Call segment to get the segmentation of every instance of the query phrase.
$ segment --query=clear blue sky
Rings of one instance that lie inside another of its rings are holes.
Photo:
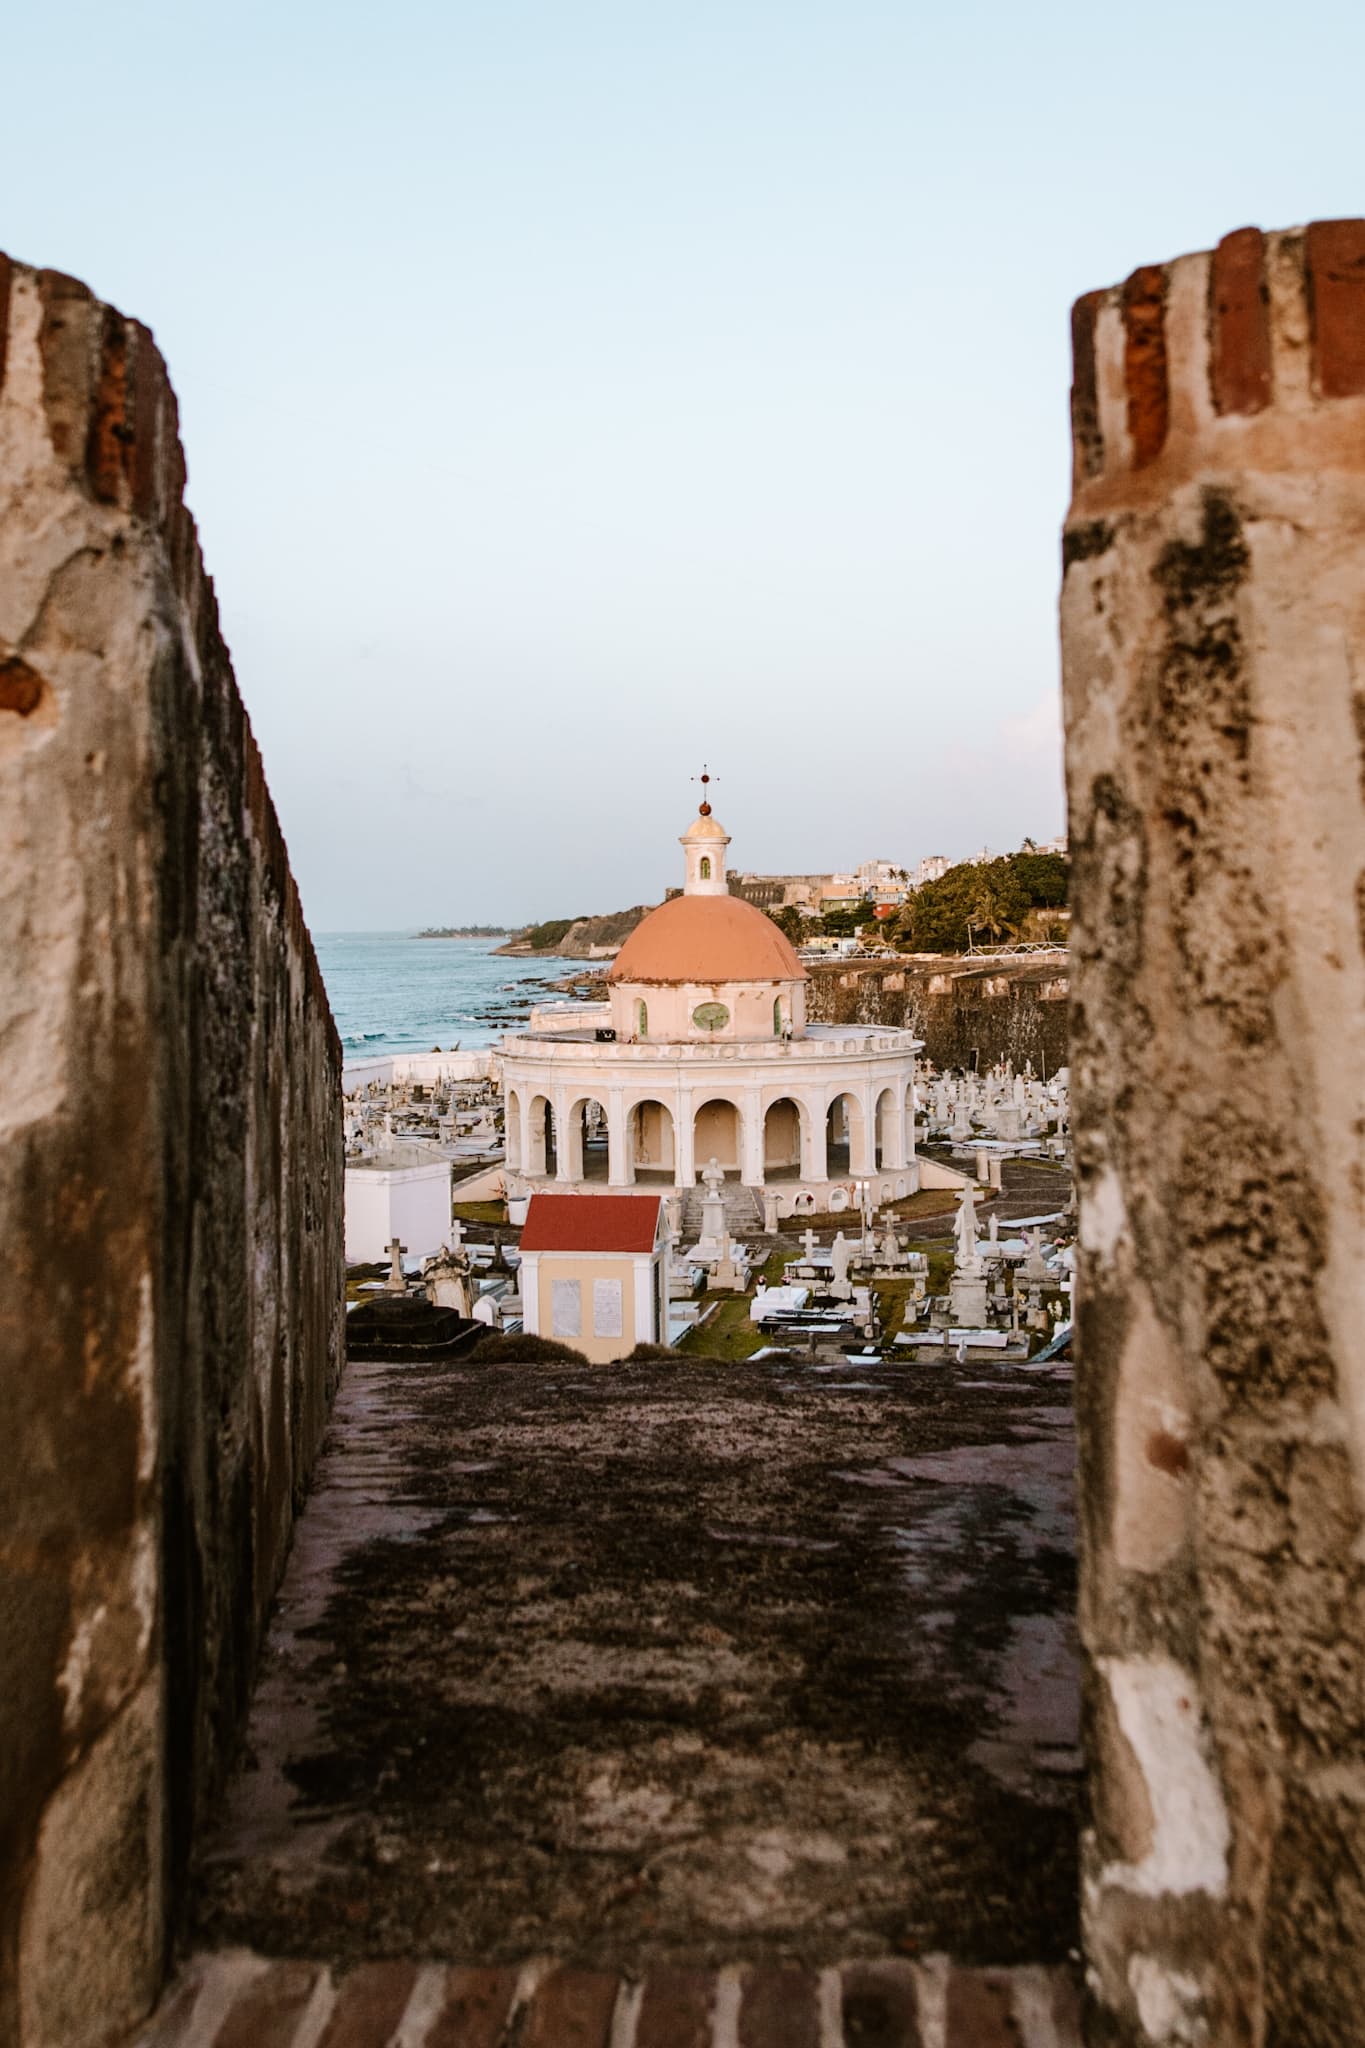
[[[654,898],[672,881],[703,755],[723,777],[715,800],[740,866],[802,869],[1013,844],[1060,829],[1054,606],[1067,466],[1068,307],[1075,295],[1252,221],[1268,227],[1365,210],[1365,8],[1340,4],[1093,5],[770,0],[516,0],[107,5],[10,9],[0,139],[0,248],[68,271],[155,329],[181,400],[192,504],[310,920],[319,929],[572,913]]]

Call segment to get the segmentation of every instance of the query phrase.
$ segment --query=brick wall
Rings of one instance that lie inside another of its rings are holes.
[[[342,1358],[340,1052],[252,735],[239,699],[184,492],[175,402],[152,337],[70,279],[0,260],[0,1237],[6,1256],[0,1319],[7,1448],[0,1488],[0,2043],[77,2048],[118,2033],[155,1994],[187,1844],[230,1750],[269,1602]]]

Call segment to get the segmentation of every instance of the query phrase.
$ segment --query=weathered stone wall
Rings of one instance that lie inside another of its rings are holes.
[[[1009,1059],[1019,1071],[1030,1061],[1036,1072],[1051,1075],[1067,1063],[1067,1000],[1069,980],[1065,953],[1017,961],[988,963],[978,957],[946,956],[942,959],[867,963],[836,962],[811,964],[807,1014],[812,1022],[884,1024],[913,1030],[924,1042],[924,1059],[941,1068],[985,1068]]]
[[[263,1623],[342,1359],[340,1050],[188,513],[174,399],[150,335],[69,279],[0,261],[0,1243],[6,1253],[0,1319],[6,1437],[0,1506],[0,2044],[72,2048],[116,2037],[154,1996],[188,1843],[234,1737]]]
[[[1079,1404],[1093,1825],[1086,1844],[1084,1906],[1095,2042],[1330,2045],[1362,2039],[1365,1987],[1365,1585],[1361,1519],[1365,1491],[1365,1102],[1365,814],[1365,222],[1336,222],[1267,237],[1250,228],[1075,307],[1074,494],[1065,536],[1062,612],[1074,909],[1071,1051],[1082,1235]]]

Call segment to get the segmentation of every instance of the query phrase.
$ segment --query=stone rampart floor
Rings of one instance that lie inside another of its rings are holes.
[[[673,1360],[606,1370],[555,1365],[349,1368],[279,1602],[239,1772],[201,1861],[184,1970],[147,2041],[210,2048],[648,2047],[789,2048],[1018,2041],[1049,2048],[1074,2040],[1077,1756],[1068,1377],[985,1366],[789,1367]]]

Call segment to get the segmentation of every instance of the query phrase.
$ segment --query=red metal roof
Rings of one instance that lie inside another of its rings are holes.
[[[658,1229],[661,1198],[656,1195],[564,1195],[538,1193],[532,1194],[520,1242],[522,1251],[560,1251],[646,1253],[653,1249]]]

